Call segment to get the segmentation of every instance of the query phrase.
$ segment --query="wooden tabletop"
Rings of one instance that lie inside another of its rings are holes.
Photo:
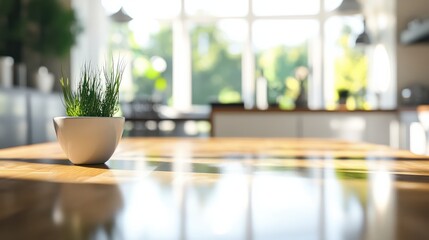
[[[122,140],[115,154],[105,165],[79,166],[72,165],[65,157],[57,143],[27,146],[0,150],[0,239],[271,239],[429,239],[429,158],[378,145],[314,139],[249,139],[237,138],[219,139],[130,138]]]

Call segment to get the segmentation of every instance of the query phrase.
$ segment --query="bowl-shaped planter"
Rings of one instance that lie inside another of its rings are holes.
[[[107,161],[113,154],[122,136],[125,117],[56,117],[53,120],[57,138],[63,150],[71,162],[75,164],[101,164]]]

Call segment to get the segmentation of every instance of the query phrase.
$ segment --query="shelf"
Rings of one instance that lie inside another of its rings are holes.
[[[424,42],[429,42],[429,19],[425,19],[427,20],[420,21],[416,20],[410,23],[407,29],[403,31],[402,32],[400,36],[400,40],[402,44],[410,44]]]

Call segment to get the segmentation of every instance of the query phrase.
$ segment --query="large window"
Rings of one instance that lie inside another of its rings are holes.
[[[172,94],[172,29],[171,24],[154,21],[150,22],[150,28],[144,27],[144,23],[138,21],[134,21],[126,25],[114,23],[110,27],[110,36],[108,57],[118,57],[125,60],[127,64],[127,74],[121,90],[124,96],[128,100],[139,98],[153,98],[153,100],[160,101],[164,104],[168,104],[171,100]]]
[[[307,86],[308,74],[300,74],[300,72],[308,72],[312,65],[312,60],[309,53],[313,52],[314,44],[317,40],[319,29],[318,21],[313,20],[274,20],[258,20],[253,23],[253,43],[256,60],[255,66],[258,74],[266,79],[268,84],[268,104],[278,104],[284,108],[293,108],[301,88]]]
[[[109,28],[109,51],[110,55],[121,54],[130,62],[128,79],[124,87],[128,98],[150,97],[181,110],[189,110],[196,106],[205,106],[212,102],[230,103],[235,102],[244,102],[246,107],[255,107],[256,79],[262,77],[266,79],[268,104],[277,104],[283,108],[292,108],[305,105],[313,109],[329,109],[338,107],[341,98],[346,94],[345,103],[349,109],[372,109],[369,75],[371,51],[364,47],[356,47],[354,42],[358,34],[364,30],[363,15],[360,9],[341,12],[337,9],[342,0],[206,0],[171,0],[153,1],[131,0],[102,0],[106,16],[113,13],[121,7],[134,19],[127,23],[116,23],[112,21]]]
[[[349,109],[371,109],[366,98],[368,84],[368,65],[366,48],[361,46],[355,47],[353,42],[358,34],[363,31],[363,20],[361,15],[354,15],[352,16],[333,16],[326,19],[325,24],[325,47],[326,51],[325,58],[326,68],[324,81],[325,89],[325,102],[327,108],[335,108],[336,104],[343,93],[347,95],[345,100]]]
[[[190,29],[192,52],[192,104],[203,105],[212,102],[236,102],[241,101],[241,82],[242,78],[241,71],[243,44],[246,34],[246,23],[242,20],[221,20],[214,23],[202,23],[194,24]]]

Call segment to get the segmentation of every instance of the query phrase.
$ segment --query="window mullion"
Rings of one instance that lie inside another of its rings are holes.
[[[191,64],[191,45],[185,17],[184,8],[184,0],[182,0],[180,16],[177,20],[173,22],[173,92],[173,107],[180,111],[190,111],[192,104],[192,84],[191,77],[192,73]]]
[[[255,58],[252,43],[253,43],[252,34],[253,34],[252,25],[254,20],[254,16],[252,10],[252,0],[248,0],[249,8],[247,16],[247,34],[246,39],[244,45],[242,60],[242,99],[246,108],[253,108],[255,104]]]
[[[313,107],[319,109],[321,108],[326,109],[326,97],[325,90],[326,86],[325,79],[325,27],[326,16],[325,5],[325,0],[320,0],[319,21],[320,31],[319,35],[320,39],[319,52],[320,56],[316,56],[319,63],[317,65],[319,71],[313,74],[313,80],[316,86],[316,89],[320,89],[314,96],[319,96],[313,101],[309,101],[315,103]]]

